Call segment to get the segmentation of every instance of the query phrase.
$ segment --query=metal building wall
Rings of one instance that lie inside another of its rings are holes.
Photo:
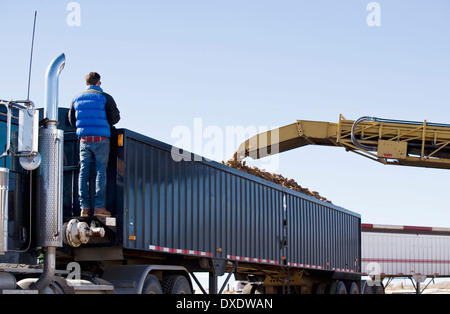
[[[450,276],[450,235],[411,234],[376,232],[362,232],[362,272],[372,274],[377,271],[380,275],[388,277],[396,277],[420,275],[431,277],[446,277]]]
[[[360,272],[360,219],[358,215],[333,205],[325,203],[215,162],[197,161],[174,161],[171,155],[171,146],[127,130],[118,130],[123,136],[123,145],[117,148],[118,164],[117,192],[119,200],[123,196],[123,208],[117,205],[118,217],[123,210],[123,246],[132,249],[157,251],[277,265],[289,265],[295,267]]]

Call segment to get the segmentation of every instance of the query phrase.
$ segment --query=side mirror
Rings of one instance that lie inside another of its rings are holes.
[[[20,158],[19,157],[19,161],[22,167],[27,170],[34,170],[39,167],[41,161],[41,157],[38,151],[39,127],[39,116],[37,110],[35,110],[34,106],[30,105],[23,109],[19,109],[19,118],[18,141],[18,149],[17,154]]]
[[[27,170],[34,170],[39,167],[41,161],[41,157],[38,151],[39,127],[39,119],[37,111],[35,109],[33,102],[28,100],[24,101],[4,101],[0,100],[0,105],[5,106],[7,114],[6,148],[4,152],[0,155],[0,159],[9,156],[19,157],[19,161],[22,167]],[[18,147],[16,152],[12,153],[10,148],[11,142],[11,121],[13,108],[18,109],[19,113]]]

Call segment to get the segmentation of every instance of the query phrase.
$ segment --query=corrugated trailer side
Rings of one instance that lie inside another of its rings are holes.
[[[360,216],[354,213],[215,162],[205,160],[198,156],[191,155],[191,161],[174,161],[172,146],[127,130],[118,130],[121,144],[117,149],[118,178],[117,195],[123,195],[123,203],[117,205],[117,215],[123,214],[123,247],[143,251],[156,251],[200,256],[270,265],[285,265],[294,267],[355,273],[360,272]]]
[[[450,229],[425,227],[403,226],[381,225],[363,224],[362,241],[362,272],[374,275],[378,274],[382,277],[412,277],[416,276],[433,277],[450,277]]]

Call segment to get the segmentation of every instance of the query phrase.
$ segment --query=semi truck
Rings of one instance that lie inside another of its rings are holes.
[[[65,63],[65,54],[60,54],[49,64],[45,79],[45,108],[37,109],[32,101],[0,101],[2,111],[0,117],[1,143],[6,151],[1,155],[0,184],[0,291],[5,294],[20,293],[58,294],[85,293],[150,294],[193,294],[193,280],[205,292],[195,273],[209,272],[209,294],[221,293],[230,277],[252,284],[253,290],[268,294],[295,293],[341,294],[372,293],[372,288],[361,280],[361,218],[359,214],[196,155],[127,129],[112,129],[111,150],[107,173],[107,210],[112,213],[111,217],[81,217],[78,198],[79,144],[74,128],[68,124],[68,109],[58,107],[58,82]],[[228,275],[222,287],[218,287],[218,276]],[[92,195],[95,186],[93,180],[89,187]]]

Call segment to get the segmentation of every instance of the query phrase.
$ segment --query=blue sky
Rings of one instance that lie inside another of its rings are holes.
[[[76,1],[80,8],[80,26],[68,26],[67,21],[69,0],[1,0],[0,99],[26,99],[30,44],[34,10],[38,11],[35,48],[30,98],[39,106],[43,106],[45,69],[51,60],[61,52],[66,53],[66,67],[60,77],[60,106],[68,107],[73,96],[84,88],[84,75],[93,70],[102,74],[102,87],[115,98],[123,117],[118,127],[128,128],[171,144],[178,143],[172,131],[181,126],[191,130],[194,142],[194,119],[201,118],[203,129],[212,126],[225,131],[226,127],[242,126],[269,127],[290,124],[298,119],[337,122],[341,112],[349,120],[369,115],[386,118],[450,123],[450,46],[448,38],[450,27],[450,3],[445,0],[419,1],[377,1],[381,8],[381,26],[369,27],[366,22],[368,0],[318,0],[314,1],[286,0],[182,0]],[[450,175],[446,170],[384,166],[338,148],[308,147],[280,154],[276,172],[295,179],[301,185],[317,191],[338,205],[361,214],[363,222],[370,223],[450,227]],[[210,140],[203,134],[197,134],[204,145]],[[224,155],[219,161],[232,157]]]

